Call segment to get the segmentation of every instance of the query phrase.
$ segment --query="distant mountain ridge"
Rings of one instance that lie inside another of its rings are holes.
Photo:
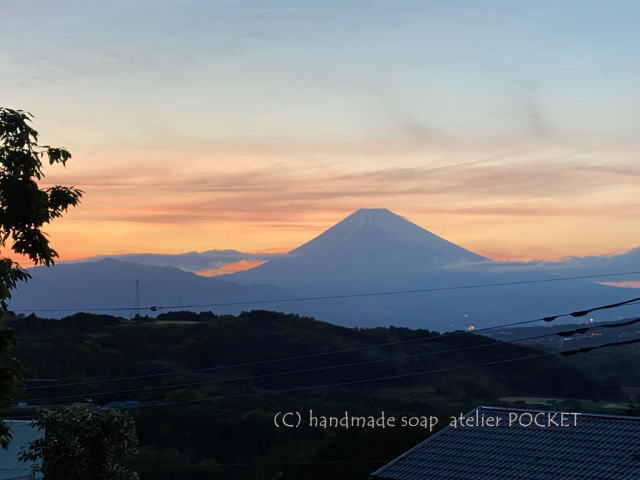
[[[177,254],[165,254],[139,253],[112,255],[102,255],[70,261],[65,261],[60,263],[83,263],[97,261],[107,259],[112,259],[130,262],[134,262],[142,265],[159,266],[171,266],[195,273],[219,268],[229,264],[241,262],[265,261],[283,254],[275,253],[254,253],[228,249],[226,250],[211,250],[199,252],[195,251]]]
[[[32,279],[28,282],[20,284],[10,301],[10,308],[14,310],[31,309],[62,309],[46,314],[57,317],[67,314],[61,310],[69,309],[83,311],[92,308],[102,309],[104,313],[114,312],[113,308],[135,306],[136,288],[136,281],[139,281],[140,305],[146,307],[157,305],[185,305],[208,303],[225,303],[239,301],[289,297],[295,294],[270,286],[246,286],[214,278],[204,277],[172,267],[151,266],[111,259],[104,259],[99,261],[71,264],[60,264],[50,268],[40,267],[30,269]],[[236,311],[236,308],[218,309],[225,312]],[[121,316],[128,313],[120,311]],[[147,310],[142,313],[151,313]]]
[[[33,281],[20,286],[10,303],[12,309],[59,309],[81,311],[89,307],[106,309],[134,305],[136,279],[140,281],[141,305],[177,305],[176,309],[192,309],[190,305],[218,303],[235,303],[228,307],[206,307],[194,309],[230,313],[262,308],[314,316],[318,319],[349,326],[393,325],[444,330],[486,326],[584,309],[592,306],[625,300],[632,296],[628,289],[600,285],[591,280],[548,282],[559,276],[569,276],[573,272],[537,263],[511,264],[492,261],[440,237],[385,209],[360,209],[315,238],[287,254],[280,255],[255,268],[230,275],[207,278],[173,267],[160,267],[113,259],[32,269]],[[347,296],[328,300],[252,303],[262,300],[331,296]],[[626,311],[615,310],[596,318],[617,318]],[[401,295],[389,294],[401,289],[415,292]],[[631,252],[622,262],[636,258],[638,252]],[[601,265],[585,272],[607,269]],[[65,312],[51,312],[50,316],[62,316]],[[600,264],[601,258],[586,262]],[[382,295],[357,296],[377,292]],[[429,294],[418,290],[435,289]],[[526,283],[538,279],[544,283]],[[619,263],[619,269],[630,269]]]

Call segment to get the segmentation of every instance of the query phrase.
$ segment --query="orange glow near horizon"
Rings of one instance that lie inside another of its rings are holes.
[[[205,158],[195,157],[174,175],[170,163],[161,153],[147,152],[147,159],[135,168],[124,164],[128,158],[135,165],[131,152],[120,161],[125,162],[115,175],[95,166],[108,163],[103,155],[80,150],[66,168],[49,169],[46,184],[76,185],[86,191],[82,204],[46,228],[63,261],[98,255],[137,253],[177,254],[192,251],[232,249],[247,252],[284,253],[312,239],[360,207],[385,207],[441,237],[495,260],[556,260],[563,257],[619,253],[638,246],[638,239],[630,225],[640,223],[637,181],[640,168],[627,163],[604,169],[589,161],[541,162],[530,154],[499,160],[475,161],[448,163],[436,160],[437,151],[420,162],[409,155],[404,167],[395,167],[386,160],[365,164],[355,155],[353,165],[307,165],[284,170],[278,168],[279,155],[250,152],[244,156],[222,152]],[[152,163],[155,155],[159,166]]]
[[[177,234],[172,226],[141,226],[118,223],[102,224],[93,227],[93,221],[83,227],[81,222],[66,222],[62,219],[59,226],[49,228],[53,245],[59,251],[61,260],[75,260],[98,255],[116,255],[136,253],[150,253],[179,254],[191,251],[232,249],[250,253],[285,253],[310,240],[332,226],[333,221],[319,226],[314,222],[301,221],[299,225],[290,229],[285,225],[238,225],[234,223],[226,223],[209,228],[199,225],[187,231],[179,227]],[[463,247],[496,261],[558,260],[568,256],[581,256],[623,253],[637,246],[633,238],[617,238],[611,243],[606,232],[597,231],[584,238],[574,238],[569,236],[573,230],[581,231],[579,226],[573,227],[569,224],[559,227],[554,231],[547,230],[543,236],[536,233],[548,228],[554,222],[536,221],[521,232],[512,232],[509,225],[488,222],[480,236],[473,223],[468,227],[463,225],[447,224],[431,231]],[[260,248],[261,244],[273,245],[289,243],[287,247]],[[351,212],[346,212],[341,216],[336,217],[336,222]],[[217,242],[202,240],[217,237]],[[447,219],[438,219],[445,223]]]
[[[252,261],[243,260],[227,264],[215,269],[204,270],[196,272],[198,275],[210,277],[234,273],[237,272],[254,268],[265,263],[267,261]]]
[[[640,281],[623,281],[621,282],[596,282],[605,285],[626,288],[636,289],[640,289]]]
[[[601,1],[559,9],[555,2],[521,2],[518,8],[481,2],[367,2],[367,9],[344,2],[302,2],[265,8],[257,2],[146,2],[154,8],[131,2],[86,2],[86,8],[29,8],[29,2],[15,2],[0,15],[3,32],[12,41],[1,44],[3,105],[32,113],[41,144],[66,147],[73,156],[66,166],[46,166],[44,184],[74,185],[87,192],[81,204],[46,229],[62,261],[109,254],[164,253],[230,249],[248,252],[289,250],[303,244],[359,208],[383,207],[458,245],[497,260],[554,260],[564,257],[622,252],[638,246],[640,227],[639,98],[637,92],[637,5],[612,8]]]

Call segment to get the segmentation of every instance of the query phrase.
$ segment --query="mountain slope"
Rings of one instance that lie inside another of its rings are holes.
[[[361,209],[314,239],[284,256],[271,260],[256,268],[225,277],[247,285],[255,284],[274,285],[304,296],[340,295],[358,293],[446,288],[552,279],[556,277],[544,269],[522,266],[511,270],[443,239],[384,209]],[[369,296],[275,306],[286,311],[313,315],[320,319],[351,326],[396,325],[449,330],[473,325],[478,327],[571,311],[628,298],[631,292],[621,289],[599,285],[589,280],[496,286],[489,288],[466,288],[414,294]],[[620,312],[616,311],[597,318],[615,318]]]
[[[354,258],[363,257],[370,259],[372,255],[382,253],[389,254],[389,248],[402,249],[402,254],[413,253],[422,261],[435,265],[441,265],[465,262],[475,262],[487,259],[452,243],[385,209],[360,209],[355,212],[314,239],[292,251],[292,255],[301,256],[309,255],[330,257],[340,259],[344,257]]]
[[[635,296],[632,290],[599,285],[589,280],[495,286],[488,288],[445,289],[454,287],[554,279],[553,271],[535,266],[520,265],[515,268],[493,262],[449,242],[386,210],[359,210],[321,235],[291,252],[254,269],[222,277],[207,278],[172,267],[149,266],[113,260],[57,265],[50,269],[32,268],[33,281],[20,285],[10,303],[11,309],[69,309],[80,311],[96,307],[106,309],[135,305],[135,281],[140,281],[141,305],[185,305],[234,302],[239,304],[224,308],[204,307],[219,313],[235,313],[246,309],[262,308],[314,316],[318,319],[349,326],[393,325],[445,330],[492,325],[583,309],[592,306],[620,301]],[[394,295],[367,296],[298,302],[244,304],[239,302],[297,297],[310,297],[421,289],[435,289],[439,291]],[[597,315],[598,320],[634,313],[630,308]],[[50,312],[50,316],[60,316],[66,312]],[[569,276],[565,271],[558,271],[557,275]]]
[[[138,279],[140,287],[140,302],[141,306],[164,305],[183,305],[290,297],[292,293],[268,286],[244,286],[231,282],[201,276],[172,267],[149,266],[109,259],[99,261],[73,264],[60,264],[50,268],[40,267],[31,269],[32,280],[19,285],[9,303],[11,310],[72,309],[79,312],[94,307],[103,308],[106,313],[111,308],[135,305],[135,286]],[[64,312],[47,312],[49,316],[62,316]],[[230,312],[239,308],[220,309],[215,311]]]
[[[271,284],[298,291],[315,291],[319,289],[323,292],[339,291],[378,287],[394,282],[408,284],[429,276],[431,272],[441,267],[488,261],[487,259],[435,235],[386,209],[360,209],[312,240],[283,256],[273,259],[258,267],[228,276],[232,280],[248,284]]]

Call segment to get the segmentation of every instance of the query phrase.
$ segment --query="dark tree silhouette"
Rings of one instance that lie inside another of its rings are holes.
[[[25,256],[34,265],[52,265],[58,253],[51,247],[43,228],[53,220],[62,216],[67,209],[78,204],[83,192],[75,187],[54,186],[41,189],[37,182],[43,179],[43,161],[53,164],[65,164],[72,157],[66,149],[38,145],[38,132],[30,126],[32,115],[23,111],[0,107],[0,309],[2,313],[6,312],[11,293],[18,283],[30,279],[29,273],[7,254],[7,249],[16,256]],[[12,330],[0,326],[0,408],[7,404],[20,379],[19,368],[8,359],[7,351],[16,343]],[[6,446],[9,437],[6,425],[0,421],[0,445]]]
[[[82,404],[67,408],[59,411],[41,410],[36,421],[36,426],[45,432],[44,437],[31,443],[21,455],[22,461],[36,461],[35,473],[42,473],[45,480],[137,480],[139,476],[126,467],[126,463],[137,451],[137,438],[134,420],[126,413],[110,409],[100,410],[90,404]]]

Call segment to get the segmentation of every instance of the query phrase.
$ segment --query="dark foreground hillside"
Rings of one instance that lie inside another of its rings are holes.
[[[322,428],[303,424],[298,428],[275,428],[274,415],[278,412],[313,412],[317,416],[343,416],[345,411],[360,416],[439,417],[443,426],[449,416],[465,412],[479,404],[518,403],[537,398],[553,398],[558,408],[576,409],[605,403],[618,406],[621,414],[634,398],[634,379],[620,363],[638,361],[638,351],[630,348],[616,357],[615,369],[607,369],[607,357],[600,353],[586,362],[580,358],[555,356],[455,370],[459,367],[541,354],[536,348],[502,343],[470,333],[442,337],[436,333],[400,328],[349,329],[303,317],[264,311],[255,311],[235,316],[182,312],[159,315],[156,319],[138,317],[133,321],[107,316],[79,314],[59,320],[46,320],[33,316],[12,318],[7,322],[17,330],[22,343],[15,353],[32,374],[18,413],[26,417],[36,405],[63,405],[90,398],[95,404],[129,408],[135,418],[143,448],[134,466],[144,479],[365,479],[372,470],[429,435],[424,425],[388,428]],[[434,370],[449,371],[347,385],[375,377],[391,377]]]

